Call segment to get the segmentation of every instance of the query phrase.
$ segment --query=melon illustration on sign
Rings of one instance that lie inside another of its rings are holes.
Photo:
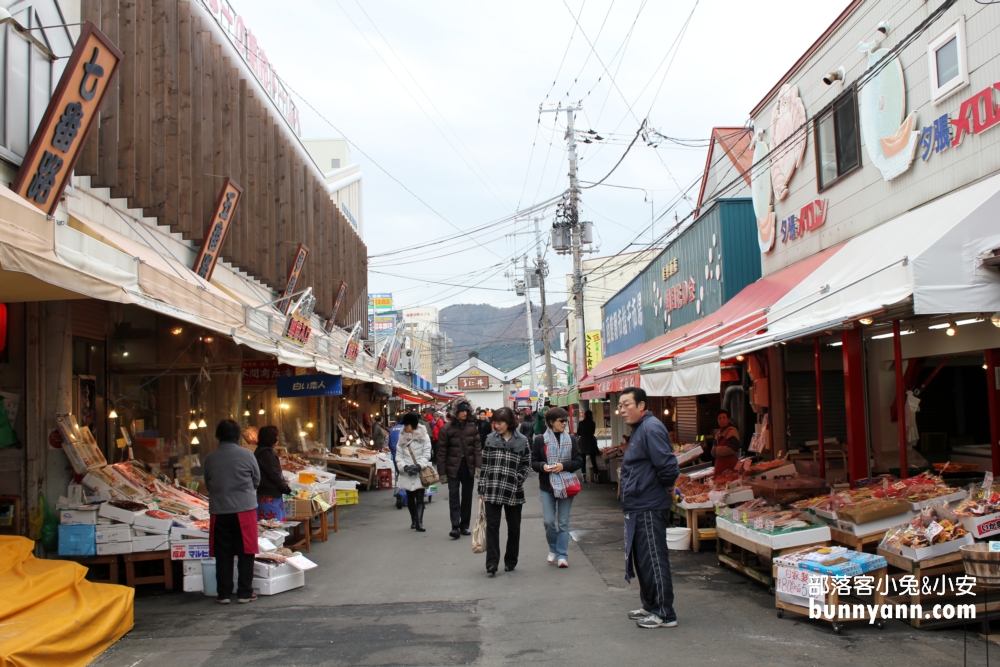
[[[869,158],[882,173],[884,180],[889,181],[908,170],[914,159],[919,140],[920,129],[918,125],[916,112],[906,115],[906,95],[903,69],[898,57],[894,56],[886,62],[880,63],[881,69],[859,89],[859,116],[861,131]],[[868,54],[869,70],[890,53],[886,48],[874,50],[875,44],[862,44],[859,50]]]
[[[767,252],[772,248],[775,241],[776,217],[771,205],[772,201],[772,188],[770,170],[769,151],[766,143],[762,141],[759,135],[754,141],[754,151],[752,160],[753,168],[751,172],[751,190],[752,200],[758,227],[758,239],[761,252]]]
[[[770,162],[771,176],[775,198],[780,202],[788,195],[788,185],[796,169],[802,166],[806,145],[806,112],[798,91],[798,86],[785,84],[780,91],[771,119],[771,139],[770,148],[772,155]]]

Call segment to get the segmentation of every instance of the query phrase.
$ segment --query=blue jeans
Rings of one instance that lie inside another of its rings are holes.
[[[543,511],[543,521],[550,553],[556,553],[558,558],[567,558],[570,537],[569,530],[570,515],[573,499],[556,499],[552,493],[542,490],[540,494]]]

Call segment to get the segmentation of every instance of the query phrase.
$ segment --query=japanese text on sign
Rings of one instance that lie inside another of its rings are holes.
[[[782,244],[803,236],[806,232],[812,232],[824,224],[827,216],[828,204],[828,199],[816,199],[801,208],[798,215],[794,214],[782,220],[780,224],[780,231]]]
[[[617,309],[605,315],[605,321],[604,334],[606,338],[606,342],[611,343],[643,326],[642,294],[638,293]]]
[[[205,280],[210,280],[220,255],[221,249],[229,229],[231,225],[236,206],[242,194],[242,188],[231,179],[227,177],[224,182],[215,206],[212,219],[202,241],[202,245],[194,265],[195,272]]]

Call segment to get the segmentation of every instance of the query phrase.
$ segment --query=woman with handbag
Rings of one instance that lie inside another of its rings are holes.
[[[569,524],[573,497],[579,493],[580,482],[575,473],[584,466],[584,460],[575,437],[565,431],[569,414],[563,408],[552,408],[545,415],[547,428],[544,434],[534,436],[531,453],[531,466],[538,473],[544,525],[549,548],[548,564],[558,563],[559,568],[568,568]]]
[[[396,466],[399,473],[397,487],[406,491],[407,503],[411,518],[411,528],[419,532],[425,532],[422,522],[424,510],[424,502],[425,486],[420,472],[431,465],[432,449],[429,435],[420,423],[420,417],[415,413],[408,413],[402,417],[403,430],[400,434],[397,446]]]
[[[528,441],[518,430],[513,412],[508,408],[501,408],[493,412],[492,421],[495,430],[489,435],[482,451],[482,465],[478,488],[479,498],[484,501],[484,507],[487,524],[486,569],[490,577],[496,574],[500,559],[500,539],[499,534],[501,514],[505,514],[507,527],[507,542],[504,556],[505,572],[514,571],[518,561],[521,514],[522,507],[525,502],[523,484],[530,471],[530,454]]]

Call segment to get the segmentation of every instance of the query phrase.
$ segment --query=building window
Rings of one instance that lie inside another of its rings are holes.
[[[340,158],[331,158],[331,168],[337,169],[340,168]]]
[[[964,16],[962,16],[928,44],[929,78],[931,89],[931,99],[936,103],[969,84],[969,74],[967,60]]]
[[[817,115],[815,123],[815,137],[818,189],[823,190],[860,167],[860,140],[855,88],[852,86]]]

